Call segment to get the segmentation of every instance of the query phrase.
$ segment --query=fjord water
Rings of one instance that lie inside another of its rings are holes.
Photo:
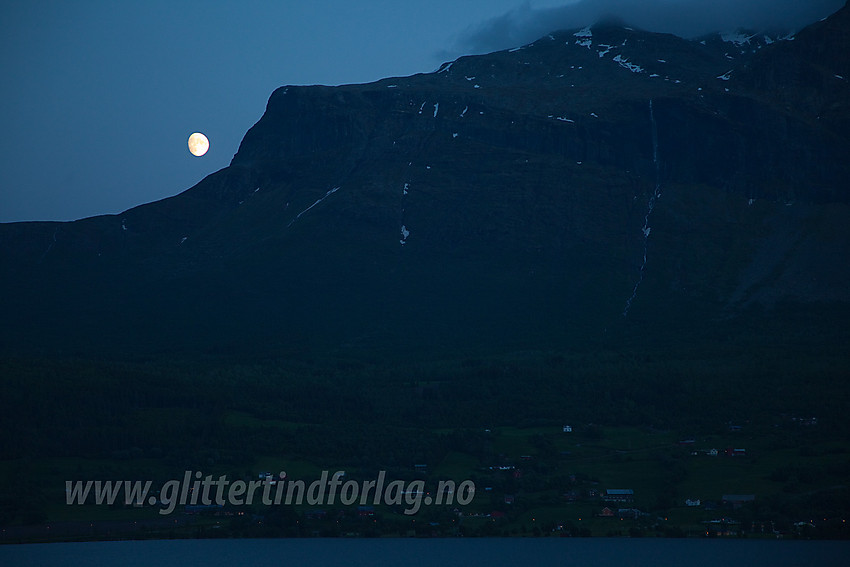
[[[123,566],[128,567],[202,565],[209,567],[241,565],[285,566],[403,566],[407,567],[459,565],[518,566],[617,566],[622,565],[655,567],[687,565],[693,567],[721,565],[725,567],[768,565],[773,567],[813,565],[822,566],[845,565],[850,552],[850,543],[825,541],[618,539],[582,539],[548,538],[544,539],[384,539],[184,540],[131,541],[38,544],[0,546],[0,564],[16,567],[66,565],[89,567]]]

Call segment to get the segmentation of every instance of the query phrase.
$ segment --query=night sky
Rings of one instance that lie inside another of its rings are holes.
[[[246,131],[261,117],[271,91],[284,84],[339,84],[368,82],[385,77],[434,71],[442,62],[466,53],[480,53],[527,43],[554,29],[582,26],[612,12],[639,27],[688,35],[738,27],[800,27],[837,11],[845,0],[641,0],[528,1],[512,0],[345,1],[337,0],[266,2],[180,2],[153,0],[147,2],[3,0],[0,11],[0,222],[31,220],[69,220],[100,214],[118,213],[133,206],[177,194],[229,163]],[[193,131],[205,132],[212,144],[204,157],[191,156],[185,141]]]

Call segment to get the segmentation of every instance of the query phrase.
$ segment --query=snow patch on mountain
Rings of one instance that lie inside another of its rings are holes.
[[[738,47],[741,47],[745,45],[750,45],[750,40],[759,34],[751,34],[749,35],[740,31],[735,32],[729,32],[720,34],[722,41],[733,44]]]
[[[604,48],[606,48],[602,51],[598,51],[598,54],[600,58],[602,58],[613,49],[614,46],[609,45],[605,44],[599,44],[599,47]]]
[[[590,49],[592,46],[592,32],[590,27],[586,27],[573,34],[577,38],[574,44]]]
[[[316,201],[311,205],[299,213],[287,226],[288,227],[290,226],[303,215],[326,199],[328,197],[339,190],[341,187],[336,187],[326,192],[325,195]]]
[[[617,62],[620,66],[631,71],[635,73],[642,73],[644,72],[643,68],[638,65],[631,63],[625,58],[620,55],[618,55],[613,58],[613,61]]]

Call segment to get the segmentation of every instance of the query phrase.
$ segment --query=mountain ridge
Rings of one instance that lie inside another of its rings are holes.
[[[791,302],[850,302],[850,272],[837,261],[850,249],[848,183],[847,82],[839,80],[850,52],[837,49],[847,37],[846,8],[790,38],[729,57],[730,41],[715,45],[606,24],[550,34],[526,46],[444,63],[436,72],[337,87],[282,87],[272,92],[264,115],[246,134],[230,164],[179,195],[120,213],[68,223],[13,223],[0,226],[3,308],[11,316],[2,340],[11,350],[40,341],[47,349],[78,342],[74,348],[113,348],[116,344],[155,345],[316,342],[333,345],[384,344],[433,341],[448,349],[470,339],[521,344],[565,344],[587,335],[600,337],[629,318],[680,329],[704,320],[739,316],[752,307]],[[57,330],[77,327],[80,338]]]

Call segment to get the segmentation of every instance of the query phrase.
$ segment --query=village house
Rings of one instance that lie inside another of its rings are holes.
[[[617,515],[622,519],[638,519],[641,517],[649,515],[637,509],[631,508],[623,508],[618,510]]]
[[[632,502],[634,498],[634,493],[632,489],[607,489],[602,499],[607,502],[618,502],[623,503],[628,502]]]

